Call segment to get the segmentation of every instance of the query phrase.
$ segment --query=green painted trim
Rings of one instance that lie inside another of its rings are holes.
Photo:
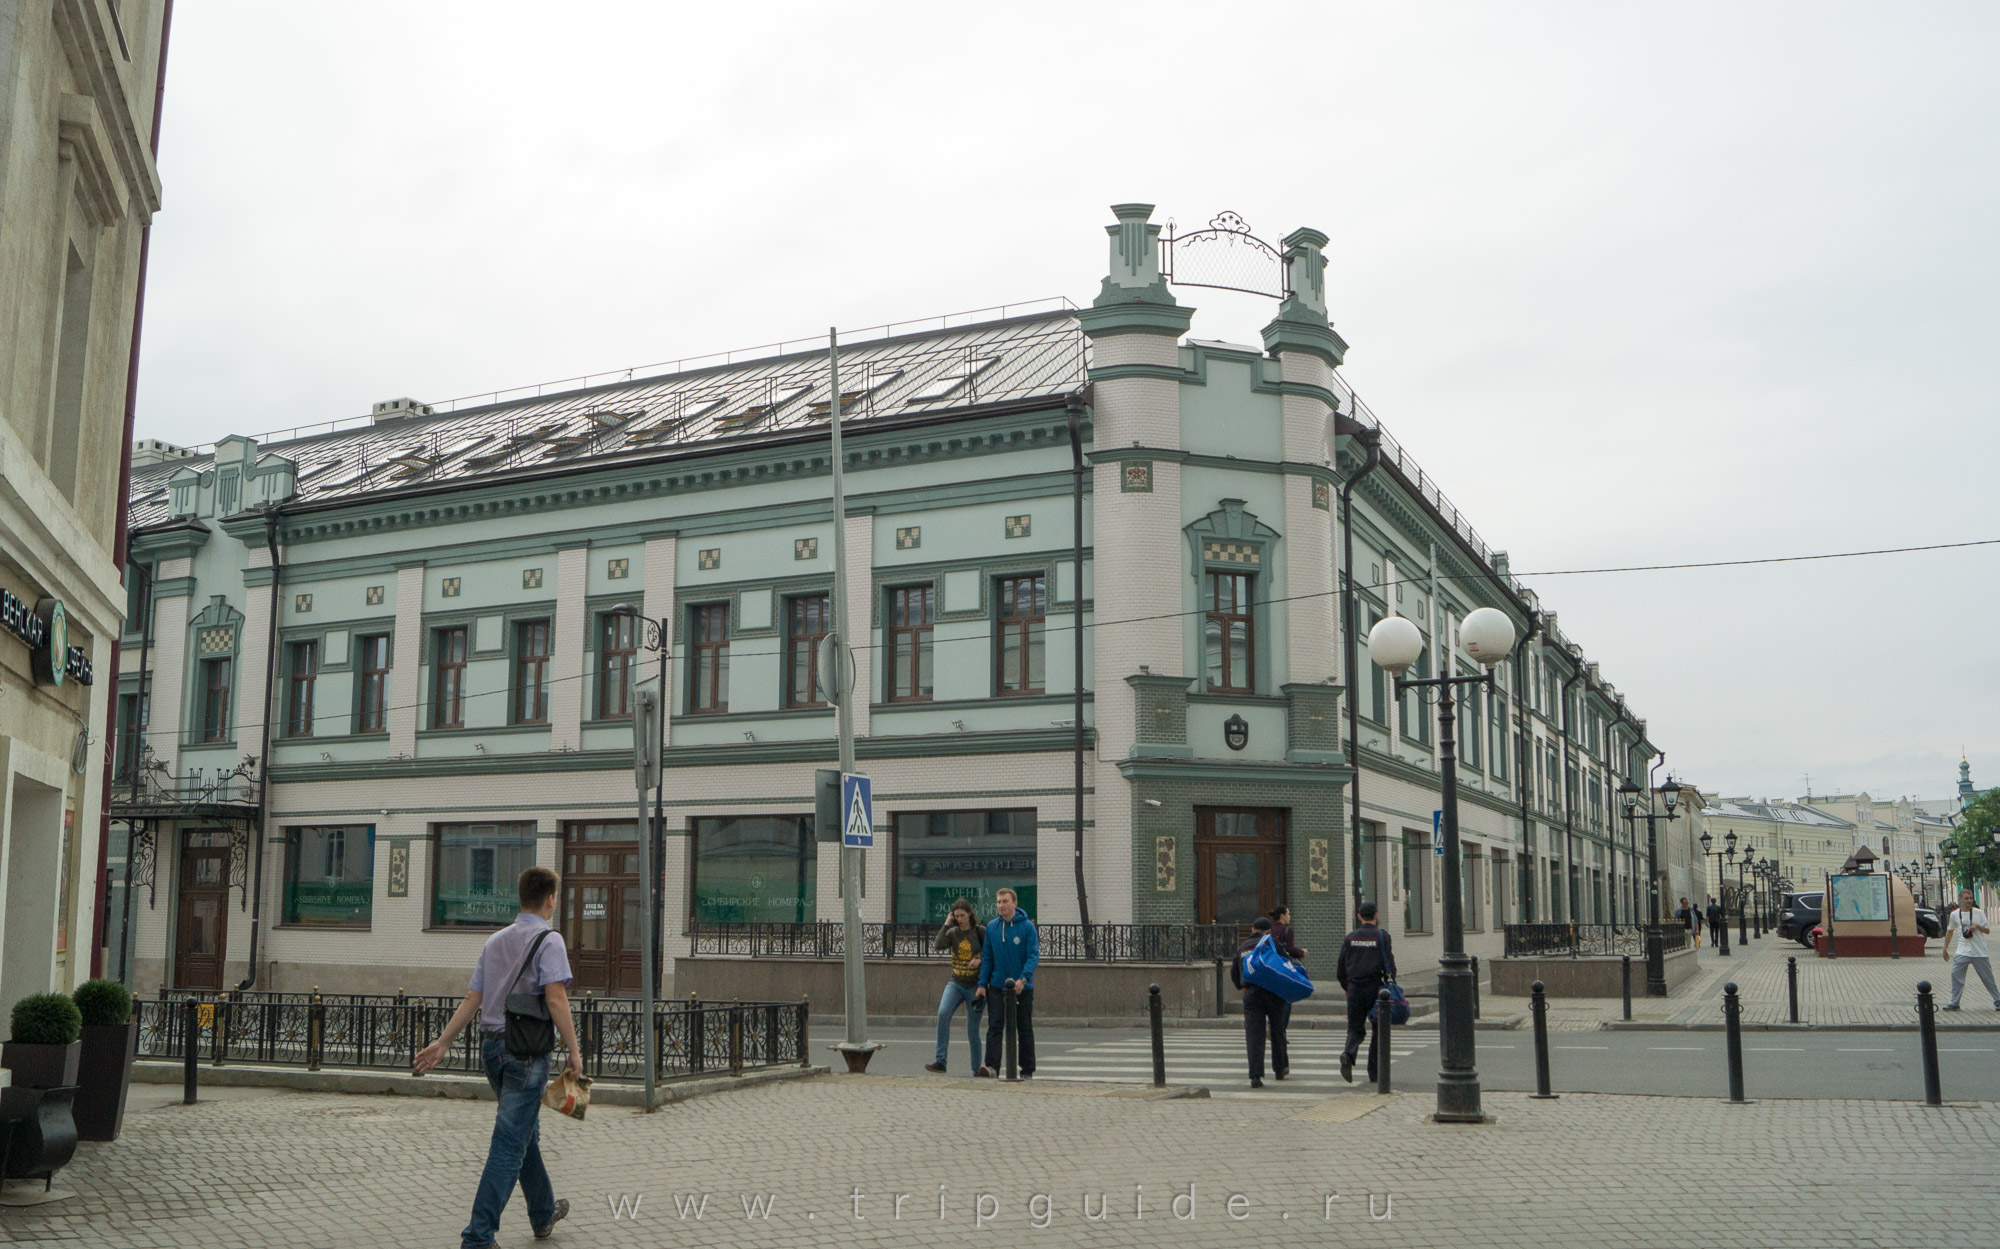
[[[547,723],[508,724],[441,729],[429,728],[419,728],[414,732],[417,739],[442,739],[540,733],[549,735],[553,728]],[[379,734],[370,734],[366,736],[379,736]]]
[[[1241,704],[1287,707],[1290,700],[1281,695],[1272,695],[1229,693],[1214,693],[1191,691],[1188,695],[1188,703],[1193,704],[1213,704],[1218,705]]]
[[[1084,334],[1093,339],[1123,334],[1182,335],[1190,328],[1195,309],[1191,307],[1140,302],[1126,302],[1081,309],[1076,315]]]
[[[1170,462],[1185,466],[1255,472],[1273,475],[1302,476],[1337,485],[1341,478],[1328,466],[1292,461],[1267,461],[1249,460],[1140,445],[1136,446],[1095,450],[1090,453],[1091,463],[1115,463],[1126,461]]]
[[[1089,379],[1093,384],[1101,382],[1135,378],[1171,381],[1184,384],[1201,384],[1201,379],[1189,370],[1175,366],[1144,364],[1126,364],[1111,366],[1095,367],[1089,370]]]
[[[1135,743],[1132,749],[1134,758],[1143,759],[1177,759],[1184,760],[1193,758],[1192,747],[1184,744],[1148,743]]]
[[[153,583],[152,592],[156,605],[160,599],[175,597],[189,597],[195,595],[197,588],[197,579],[192,576],[162,579]]]
[[[1200,678],[1147,673],[1130,675],[1125,678],[1126,682],[1135,688],[1155,688],[1170,691],[1191,691],[1194,685]],[[1190,701],[1194,699],[1194,695],[1189,693]]]
[[[974,710],[1016,706],[1055,706],[1067,708],[1073,705],[1073,693],[1063,692],[1034,695],[996,695],[982,698],[924,701],[903,701],[871,704],[871,715],[894,714],[904,711],[929,710]],[[1094,694],[1086,688],[1083,699],[1087,705],[1094,702]]]
[[[1132,758],[1117,762],[1120,773],[1129,781],[1155,780],[1181,782],[1196,780],[1239,783],[1256,779],[1276,783],[1301,783],[1343,787],[1353,779],[1354,769],[1344,766],[1308,765],[1259,761],[1232,761],[1209,759],[1176,760]]]
[[[1274,354],[1289,350],[1301,351],[1321,358],[1331,366],[1338,367],[1343,363],[1347,342],[1329,326],[1278,318],[1263,328],[1262,335],[1266,350]]]
[[[1330,751],[1298,749],[1286,751],[1286,762],[1304,764],[1344,766],[1346,762],[1345,754],[1340,751]]]
[[[179,558],[190,558],[212,537],[212,531],[198,520],[188,517],[168,521],[145,532],[133,532],[129,542],[129,556],[134,562],[150,563]]]

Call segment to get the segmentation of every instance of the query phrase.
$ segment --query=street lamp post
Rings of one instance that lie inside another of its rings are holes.
[[[1738,943],[1740,947],[1747,948],[1750,939],[1747,913],[1745,905],[1744,874],[1754,852],[1746,847],[1742,853],[1742,858],[1738,860],[1733,846],[1729,853],[1730,859],[1738,878],[1737,900],[1738,904]]]
[[[1647,996],[1668,996],[1664,974],[1664,949],[1658,889],[1657,855],[1658,849],[1656,821],[1663,818],[1670,822],[1678,818],[1676,812],[1680,789],[1670,776],[1656,792],[1662,797],[1666,810],[1664,817],[1650,809],[1642,814],[1637,811],[1638,799],[1643,790],[1628,778],[1618,787],[1628,827],[1636,851],[1636,820],[1644,818],[1648,832],[1648,923],[1646,931]]]
[[[636,607],[629,603],[619,603],[609,609],[608,615],[635,617],[644,629],[643,649],[657,655],[659,663],[656,749],[658,753],[660,781],[654,785],[653,815],[647,840],[651,867],[645,885],[656,923],[663,904],[664,857],[663,790],[665,733],[667,712],[668,669],[671,661],[670,642],[670,623],[666,617],[655,619],[641,615]],[[653,978],[656,985],[663,982],[663,947],[656,939],[653,944]]]
[[[640,834],[640,864],[643,883],[640,1022],[642,1046],[644,1110],[649,1113],[655,1109],[655,1084],[657,1076],[657,1029],[654,1025],[654,1010],[661,969],[659,930],[663,848],[662,825],[667,669],[670,658],[668,621],[642,617],[630,603],[619,603],[607,614],[635,617],[646,625],[646,648],[660,656],[660,671],[657,689],[637,688],[632,702],[638,823],[634,831]],[[645,790],[650,787],[654,795],[651,828],[646,828]]]
[[[1705,831],[1699,838],[1705,858],[1716,859],[1717,886],[1719,893],[1722,889],[1721,879],[1726,873],[1724,862],[1726,858],[1734,858],[1737,834],[1731,830],[1725,837],[1725,851],[1712,851],[1713,840],[1711,835]],[[1731,956],[1725,907],[1723,913],[1724,921],[1721,926],[1721,940],[1719,946],[1719,956]]]
[[[1394,677],[1397,695],[1410,688],[1434,687],[1438,690],[1444,906],[1444,933],[1438,985],[1442,1058],[1434,1118],[1441,1122],[1482,1122],[1481,1095],[1475,1060],[1473,1021],[1476,987],[1470,961],[1464,950],[1453,692],[1455,685],[1482,685],[1493,690],[1493,666],[1510,655],[1515,632],[1513,622],[1497,609],[1479,608],[1469,613],[1460,624],[1460,640],[1465,651],[1486,670],[1478,676],[1451,676],[1449,663],[1442,664],[1437,677],[1405,680],[1402,676],[1422,654],[1426,642],[1415,624],[1400,616],[1389,616],[1372,628],[1368,642],[1371,659]]]

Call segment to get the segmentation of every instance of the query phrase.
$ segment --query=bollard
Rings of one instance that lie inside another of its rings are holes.
[[[1531,984],[1531,1010],[1533,1021],[1537,1087],[1533,1099],[1552,1100],[1559,1096],[1552,1093],[1549,1061],[1547,1027],[1547,1007],[1544,982],[1536,981]]]
[[[308,1008],[307,1035],[307,1070],[316,1071],[320,1069],[323,1054],[324,1036],[324,1006],[318,986],[314,986]]]
[[[1926,1104],[1932,1106],[1942,1106],[1941,1083],[1936,1040],[1935,1009],[1932,985],[1926,980],[1918,983],[1917,1007]]]
[[[1373,1044],[1376,1057],[1378,1094],[1387,1094],[1391,1092],[1391,1054],[1390,1041],[1392,1025],[1391,993],[1385,987],[1378,994]]]
[[[699,1073],[704,1070],[705,1033],[704,1016],[697,994],[689,993],[687,1017],[689,1029],[688,1052],[691,1072]],[[663,1047],[656,1047],[655,1054],[664,1053]]]
[[[1726,1024],[1726,1041],[1729,1081],[1729,1104],[1745,1104],[1743,1066],[1740,1022],[1741,1006],[1736,983],[1730,982],[1725,985],[1723,1010]]]
[[[1003,1045],[1004,1065],[1003,1076],[1006,1081],[1018,1081],[1017,1067],[1016,998],[1015,990],[1010,987],[1004,990],[1003,1011]]]
[[[809,1038],[809,1017],[810,1011],[809,996],[802,994],[798,1010],[799,1054],[801,1068],[811,1066]]]
[[[1166,1085],[1163,1021],[1163,1004],[1160,986],[1156,983],[1149,988],[1149,1003],[1154,1087],[1160,1088]]]
[[[1749,933],[1747,913],[1739,900],[1738,946],[1746,949],[1749,942]]]
[[[1623,1020],[1630,1022],[1632,1018],[1631,955],[1621,955],[1623,1014]]]
[[[1799,1023],[1798,969],[1796,956],[1788,956],[1788,972],[1789,1022],[1795,1024]]]
[[[1472,1017],[1476,1022],[1480,1017],[1479,961],[1477,956],[1470,956],[1470,968],[1472,976]]]
[[[197,1101],[199,1024],[197,999],[192,995],[185,997],[183,1008],[184,1048],[184,1104],[191,1105]]]
[[[735,1077],[741,1077],[744,1069],[742,1008],[739,999],[734,999],[729,1009],[728,1031],[730,1074]]]

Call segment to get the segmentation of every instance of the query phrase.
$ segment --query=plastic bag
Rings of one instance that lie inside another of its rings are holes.
[[[541,1100],[545,1106],[580,1121],[584,1120],[589,1103],[589,1091],[592,1081],[589,1076],[574,1077],[565,1069],[551,1080]]]

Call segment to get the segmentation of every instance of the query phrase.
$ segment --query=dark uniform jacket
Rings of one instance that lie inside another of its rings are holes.
[[[1343,989],[1354,983],[1374,979],[1393,978],[1397,975],[1389,934],[1379,926],[1363,925],[1348,933],[1341,946],[1336,972],[1337,979]]]

